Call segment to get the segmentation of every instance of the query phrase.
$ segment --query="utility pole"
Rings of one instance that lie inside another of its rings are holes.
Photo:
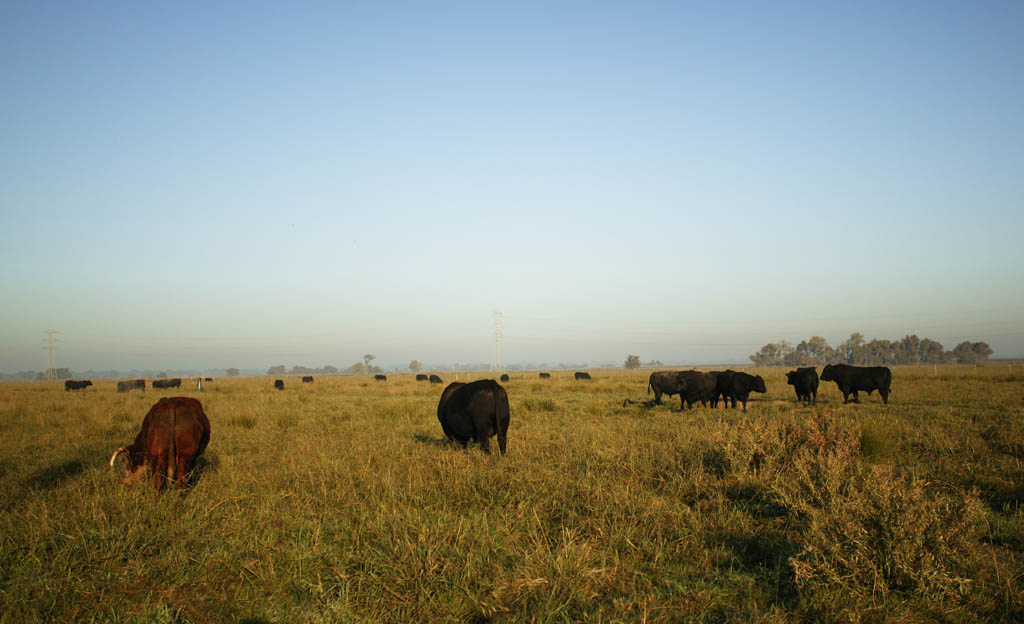
[[[501,345],[502,333],[502,315],[500,311],[496,310],[493,312],[494,324],[494,366],[496,371],[502,370],[502,349]]]
[[[47,351],[47,367],[45,375],[46,379],[51,380],[55,378],[55,371],[53,365],[53,353],[54,345],[56,341],[55,336],[58,332],[55,330],[49,329],[44,332],[47,334],[47,346],[42,348]]]

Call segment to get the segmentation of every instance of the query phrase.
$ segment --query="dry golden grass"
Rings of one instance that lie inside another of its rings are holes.
[[[833,384],[822,384],[817,407],[800,407],[781,370],[761,370],[770,391],[740,410],[673,411],[677,398],[656,409],[621,405],[625,398],[644,400],[648,371],[595,371],[592,382],[576,382],[565,372],[548,381],[515,372],[506,384],[513,414],[505,457],[446,445],[435,416],[440,387],[393,374],[385,384],[365,377],[318,377],[312,385],[290,376],[279,393],[268,378],[217,378],[205,390],[116,394],[113,381],[98,380],[85,392],[65,393],[56,382],[0,383],[0,621],[224,622],[535,621],[1005,621],[1024,618],[1024,416],[1024,377],[995,366],[983,369],[897,367],[889,406],[873,395],[846,407]],[[145,486],[125,487],[106,462],[114,448],[131,441],[146,411],[160,396],[191,395],[201,399],[212,423],[212,438],[192,489],[160,494]]]

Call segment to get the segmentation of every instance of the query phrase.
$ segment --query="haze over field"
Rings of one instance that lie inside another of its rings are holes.
[[[857,330],[869,338],[931,337],[949,349],[962,340],[986,341],[1000,358],[1024,356],[1024,115],[1024,3],[851,3],[849,7],[785,3],[716,6],[521,2],[502,7],[455,3],[403,6],[350,3],[294,9],[245,3],[81,6],[11,3],[0,6],[0,371],[45,368],[44,329],[60,330],[55,365],[74,369],[349,365],[372,352],[380,365],[491,361],[493,310],[502,311],[504,362],[620,361],[633,352],[645,361],[740,362],[767,342],[822,335],[835,345]]]

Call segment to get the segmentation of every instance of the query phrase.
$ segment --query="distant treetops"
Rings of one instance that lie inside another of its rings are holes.
[[[801,342],[794,347],[785,340],[764,345],[759,352],[748,356],[757,366],[812,366],[833,363],[843,363],[857,365],[930,364],[951,363],[974,364],[985,362],[993,352],[987,343],[966,341],[959,344],[951,351],[946,351],[941,343],[927,338],[921,339],[914,334],[895,341],[876,339],[866,342],[862,334],[853,332],[850,338],[835,347],[830,346],[822,336],[815,336]]]

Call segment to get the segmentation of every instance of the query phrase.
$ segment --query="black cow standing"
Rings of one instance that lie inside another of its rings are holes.
[[[647,392],[649,394],[653,390],[655,397],[655,405],[661,405],[661,396],[664,394],[670,397],[681,393],[683,389],[680,384],[680,379],[677,371],[657,371],[650,374]]]
[[[74,390],[80,390],[93,385],[91,380],[65,380],[65,391]]]
[[[313,383],[313,376],[303,376],[301,380],[302,383]]]
[[[539,374],[539,378],[542,379],[548,379],[551,377],[550,373],[544,372],[540,372]]]
[[[174,378],[172,379],[160,379],[152,381],[152,387],[155,389],[181,388],[181,378]]]
[[[374,379],[377,381],[386,381],[387,379],[386,375],[380,374],[375,374]]]
[[[820,380],[825,381],[834,381],[844,396],[844,404],[849,402],[849,395],[852,394],[854,403],[859,402],[858,391],[865,391],[869,394],[877,389],[885,404],[889,396],[892,376],[891,371],[888,367],[862,367],[843,364],[825,365]]]
[[[794,371],[787,372],[787,384],[794,386],[798,399],[808,405],[812,403],[816,404],[816,397],[819,384],[819,379],[815,367],[801,367]]]
[[[574,377],[577,380],[590,380],[591,378],[590,374],[587,372],[575,372]]]
[[[284,390],[284,381],[280,379],[276,379],[274,382],[274,388],[278,390]]]
[[[713,400],[716,396],[718,374],[711,372],[684,371],[677,373],[678,379],[677,383],[680,389],[681,405],[680,409],[692,408],[698,401],[702,406],[707,407],[708,402]]]
[[[429,383],[434,384],[442,384],[443,382],[442,378],[435,374],[431,374],[429,377]]]
[[[428,375],[424,374],[416,374],[415,379],[417,381],[428,381]]]
[[[490,453],[489,439],[496,435],[501,454],[505,454],[510,416],[508,397],[504,388],[494,380],[478,380],[471,383],[453,382],[444,389],[438,404],[438,418],[445,435],[449,441],[458,441],[464,447],[471,441],[477,441],[485,452]]]
[[[502,382],[508,382],[509,380],[509,375],[507,374],[502,374],[499,379]]]
[[[736,409],[738,399],[741,403],[745,412],[750,392],[766,393],[766,387],[762,376],[754,376],[747,373],[727,370],[716,374],[716,386],[715,395],[711,402],[712,407],[717,407],[719,396],[723,399],[727,408],[731,401],[731,407]]]

